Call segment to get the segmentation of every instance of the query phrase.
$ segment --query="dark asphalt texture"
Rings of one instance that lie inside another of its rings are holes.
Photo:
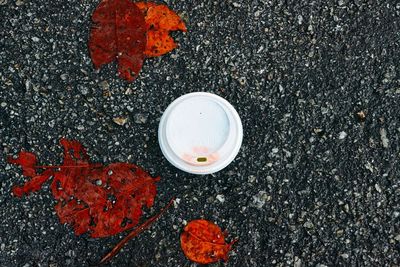
[[[35,152],[42,164],[59,164],[63,158],[59,141],[62,136],[83,142],[94,162],[132,162],[161,177],[155,207],[145,211],[144,219],[153,215],[174,196],[178,199],[175,206],[147,231],[131,241],[112,262],[111,266],[197,266],[186,259],[180,248],[179,235],[187,221],[199,218],[212,220],[229,232],[229,239],[240,238],[226,266],[400,266],[400,2],[365,0],[315,0],[311,1],[279,0],[165,1],[184,18],[189,29],[188,33],[175,33],[174,37],[180,44],[180,48],[162,57],[147,60],[138,79],[130,84],[117,77],[115,63],[98,72],[93,69],[87,46],[91,14],[99,1],[88,0],[52,1],[0,0],[0,145],[0,266],[86,266],[99,260],[124,234],[110,238],[98,239],[74,235],[70,226],[60,224],[53,208],[55,202],[49,190],[49,182],[41,191],[20,199],[11,196],[11,187],[24,181],[20,169],[5,162],[6,155],[14,155],[22,149]],[[157,127],[163,111],[174,98],[193,91],[209,91],[224,97],[236,107],[244,126],[243,146],[236,160],[225,169],[213,175],[199,176],[184,173],[171,166],[162,155],[157,142]],[[122,127],[112,120],[118,117],[128,118]]]

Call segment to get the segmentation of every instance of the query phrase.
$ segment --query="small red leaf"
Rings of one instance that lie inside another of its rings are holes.
[[[89,48],[92,60],[96,68],[100,68],[102,65],[107,64],[117,58],[119,75],[123,78],[129,81],[133,81],[138,75],[142,67],[144,58],[144,52],[146,45],[146,33],[144,17],[139,8],[130,0],[103,0],[92,14],[93,25],[91,29],[89,44]]]
[[[147,43],[145,52],[144,52],[147,57],[155,57],[163,55],[171,51],[177,47],[177,45],[174,41],[172,37],[169,35],[171,31],[188,31],[184,23],[180,17],[173,11],[163,4],[157,4],[150,2],[137,2],[136,5],[138,6],[145,16],[146,27],[147,31]]]
[[[233,241],[229,244],[225,242],[225,235],[217,225],[209,221],[200,219],[201,220],[194,220],[188,223],[184,229],[180,237],[181,243],[181,247],[186,257],[195,262],[202,264],[207,264],[215,262],[221,259],[228,261],[228,254],[232,246],[237,240]]]

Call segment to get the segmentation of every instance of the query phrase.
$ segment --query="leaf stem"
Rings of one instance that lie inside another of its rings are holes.
[[[84,164],[80,165],[62,165],[58,166],[46,165],[40,165],[34,166],[34,168],[39,169],[55,169],[72,168],[79,168],[88,167],[93,168],[100,167],[103,165],[99,164]]]

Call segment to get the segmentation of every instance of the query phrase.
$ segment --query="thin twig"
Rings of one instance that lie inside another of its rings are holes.
[[[105,255],[99,263],[99,265],[101,265],[111,260],[122,248],[127,242],[145,230],[161,216],[172,204],[174,200],[174,198],[172,198],[167,205],[163,208],[161,210],[158,214],[152,217],[145,222],[141,225],[136,228],[131,232],[116,245],[110,252]]]

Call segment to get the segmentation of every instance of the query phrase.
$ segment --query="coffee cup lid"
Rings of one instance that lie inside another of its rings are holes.
[[[171,164],[180,169],[187,172],[197,174],[209,174],[219,171],[232,162],[238,153],[241,146],[243,135],[242,123],[238,114],[232,105],[224,99],[214,94],[203,92],[196,92],[184,95],[178,98],[171,103],[165,111],[160,121],[158,132],[158,137],[161,150],[164,155]]]

